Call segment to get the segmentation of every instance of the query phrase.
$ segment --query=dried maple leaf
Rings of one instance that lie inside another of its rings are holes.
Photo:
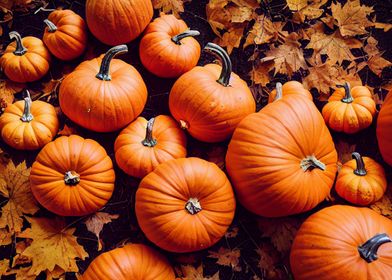
[[[12,233],[7,229],[4,228],[0,229],[0,246],[8,245],[11,244],[12,240]]]
[[[392,27],[392,24],[387,23],[375,22],[374,25],[375,28],[379,29],[383,29],[384,32],[388,32]]]
[[[380,52],[378,48],[377,47],[378,42],[374,37],[370,37],[367,39],[367,43],[363,49],[367,54],[367,60],[365,61],[360,62],[357,67],[358,67],[358,71],[362,69],[366,66],[368,66],[377,76],[381,76],[382,70],[386,67],[388,67],[392,65],[392,63],[382,57],[383,52]]]
[[[237,271],[238,272],[242,270],[242,268],[239,263],[239,259],[241,254],[240,249],[236,248],[234,249],[230,249],[222,247],[220,247],[218,251],[219,252],[212,251],[208,251],[209,254],[208,257],[217,259],[216,263],[220,265],[227,266],[231,267],[233,271]]]
[[[345,141],[341,140],[335,144],[335,147],[338,153],[338,159],[341,165],[342,164],[343,164],[352,159],[352,158],[351,154],[355,151],[356,147],[356,144],[351,144]]]
[[[172,12],[177,18],[181,18],[180,17],[179,13],[184,12],[184,3],[192,1],[190,0],[152,0],[153,5],[154,9],[158,9],[162,11],[162,12],[166,14]]]
[[[287,279],[285,273],[278,266],[280,259],[279,255],[276,251],[274,247],[269,243],[264,242],[260,244],[256,252],[259,256],[258,265],[264,277],[261,279]]]
[[[227,230],[229,231],[226,231],[225,236],[227,238],[233,238],[237,237],[239,230],[239,229],[236,225],[235,227],[231,227]]]
[[[87,220],[83,222],[86,226],[88,231],[89,231],[95,234],[97,238],[98,242],[98,251],[102,250],[102,245],[100,241],[100,234],[105,224],[112,222],[112,220],[116,219],[120,216],[117,214],[111,214],[103,212],[96,212],[96,213],[87,218]]]
[[[221,46],[226,48],[228,54],[231,54],[233,48],[238,48],[240,44],[243,34],[245,26],[244,24],[238,24],[230,28],[227,32],[226,31],[220,39],[220,37],[216,38],[215,42]]]
[[[302,23],[307,19],[311,20],[319,18],[324,12],[324,10],[320,8],[321,6],[325,4],[328,0],[320,0],[304,1],[299,0],[290,2],[298,2],[302,5],[298,5],[298,7],[303,7],[300,9],[290,9],[295,12],[293,16],[293,21],[297,23]],[[295,7],[297,6],[293,6],[293,8]]]
[[[227,8],[227,9],[230,14],[230,21],[233,23],[242,23],[246,21],[250,21],[253,17],[253,13],[254,11],[251,7],[243,6],[231,6]]]
[[[6,271],[8,270],[10,261],[7,259],[4,259],[0,260],[0,276],[5,275]]]
[[[209,277],[204,277],[203,272],[203,267],[201,263],[198,268],[193,267],[195,266],[189,265],[181,266],[181,270],[183,277],[182,277],[179,279],[186,280],[219,280],[219,272],[215,273],[213,276]]]
[[[291,11],[298,11],[304,8],[308,5],[308,1],[306,0],[287,0],[287,5]]]
[[[259,84],[263,86],[270,82],[271,78],[269,73],[275,66],[274,57],[266,59],[263,59],[257,62],[254,68],[250,71],[249,75],[251,79],[255,84]]]
[[[381,199],[370,206],[370,208],[382,215],[388,217],[386,218],[392,219],[392,184],[389,184],[387,188],[387,191]]]
[[[14,99],[14,94],[21,91],[26,85],[21,83],[17,83],[9,80],[0,80],[0,100],[2,104],[1,107],[0,114],[6,108],[8,104],[12,104],[12,103]]]
[[[210,0],[208,4],[206,6],[206,11],[207,19],[214,33],[219,37],[221,37],[221,31],[230,27],[230,22],[231,16],[230,12],[226,9],[225,8],[229,1],[230,0]]]

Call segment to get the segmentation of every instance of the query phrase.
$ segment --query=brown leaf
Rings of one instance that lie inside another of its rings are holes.
[[[263,242],[265,243],[260,244],[258,249],[256,249],[256,252],[259,256],[258,266],[262,272],[263,278],[261,279],[287,280],[287,276],[285,272],[280,268],[278,266],[280,260],[279,255],[270,243]]]
[[[120,216],[117,214],[111,214],[103,212],[98,212],[88,217],[84,222],[87,228],[87,230],[95,234],[98,240],[98,251],[102,250],[102,245],[100,241],[100,234],[102,230],[104,225],[109,223],[113,220],[118,218]]]
[[[58,135],[65,136],[69,136],[74,134],[78,134],[78,128],[73,126],[68,126],[66,123],[63,128],[60,131],[59,129]]]
[[[293,18],[294,22],[299,23],[303,23],[306,19],[311,20],[319,18],[324,12],[324,10],[320,8],[321,6],[325,4],[329,0],[320,0],[304,1],[298,0],[295,2],[300,2],[300,3],[302,7],[301,9],[293,9],[291,10],[296,11],[293,16]],[[306,2],[306,6],[305,4],[304,2]]]
[[[233,238],[237,237],[239,230],[240,229],[236,226],[234,227],[230,227],[228,231],[225,233],[225,237],[228,238]]]
[[[306,0],[287,0],[287,5],[291,11],[298,11],[304,8],[308,5],[308,1]]]
[[[207,19],[214,33],[219,37],[221,37],[221,31],[230,27],[231,20],[231,16],[230,12],[224,7],[228,4],[229,0],[210,0],[208,4],[206,6],[206,11]]]
[[[9,262],[11,262],[7,259],[3,259],[1,260],[0,261],[0,276],[5,275],[5,274],[9,267]]]
[[[375,22],[374,25],[375,28],[379,29],[383,29],[384,32],[388,32],[392,27],[392,24],[387,23]]]
[[[378,201],[371,205],[370,204],[370,208],[382,215],[390,219],[392,219],[392,184],[389,184],[387,188],[387,190],[383,197]]]
[[[233,23],[242,23],[246,21],[250,21],[253,17],[252,18],[253,13],[253,9],[251,7],[243,6],[231,6],[227,8],[227,9],[230,14],[232,24]]]
[[[219,272],[215,273],[212,277],[204,277],[203,272],[203,267],[201,263],[200,266],[197,268],[193,267],[195,266],[189,265],[181,266],[181,270],[183,277],[180,278],[183,280],[219,280]]]
[[[11,244],[13,235],[8,229],[3,228],[1,229],[0,230],[0,246],[8,245]]]
[[[248,75],[252,78],[251,79],[255,84],[259,84],[263,86],[270,82],[271,78],[269,73],[275,66],[274,57],[273,59],[265,62],[258,63],[257,62],[255,67],[254,67]]]
[[[158,9],[162,11],[162,12],[166,14],[172,12],[177,18],[181,18],[180,17],[179,13],[184,12],[184,3],[192,1],[190,0],[152,0],[153,5],[154,9]]]
[[[236,24],[238,25],[231,27],[228,31],[223,34],[222,38],[216,38],[215,42],[221,46],[226,47],[228,54],[231,54],[233,48],[238,48],[240,44],[243,34],[245,26],[244,24]]]
[[[362,69],[366,66],[368,66],[376,75],[380,77],[383,69],[386,67],[392,66],[392,63],[382,57],[383,52],[380,52],[378,48],[377,47],[378,42],[374,37],[370,37],[367,39],[367,43],[366,45],[363,49],[367,54],[367,60],[363,61],[358,64],[358,71]]]
[[[232,250],[227,248],[221,247],[220,247],[218,251],[219,252],[209,251],[207,252],[209,253],[208,257],[217,259],[217,264],[231,267],[233,271],[241,272],[242,268],[239,264],[239,259],[241,254],[240,249],[237,248]]]
[[[352,159],[352,158],[351,154],[354,152],[356,148],[356,144],[351,144],[345,141],[341,140],[335,144],[335,147],[338,153],[338,158],[339,162],[338,163],[340,166]]]
[[[1,107],[1,111],[0,114],[6,108],[8,104],[12,104],[12,103],[14,99],[14,94],[20,92],[26,85],[21,83],[17,83],[9,80],[0,80],[0,100],[2,103]]]

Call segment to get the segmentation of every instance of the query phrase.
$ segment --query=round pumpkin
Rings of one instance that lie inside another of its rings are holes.
[[[226,167],[238,199],[243,206],[252,212],[261,216],[272,217],[280,217],[304,212],[313,208],[328,196],[334,181],[337,169],[337,155],[331,135],[314,103],[304,96],[291,94],[269,104],[259,112],[250,115],[243,119],[236,129],[230,142],[226,156]]]
[[[233,219],[235,211],[235,199],[231,185],[224,172],[213,163],[197,158],[181,158],[167,161],[161,164],[153,171],[143,178],[136,193],[136,214],[139,225],[147,238],[158,246],[168,251],[175,252],[190,252],[205,249],[216,243],[225,233]]]
[[[219,142],[225,140],[231,136],[235,128],[242,119],[249,114],[255,112],[256,107],[254,98],[246,83],[237,75],[231,71],[232,66],[228,54],[219,46],[212,43],[207,43],[205,50],[215,55],[221,60],[222,66],[215,64],[208,64],[204,66],[197,66],[184,74],[177,80],[170,91],[169,100],[169,105],[170,111],[173,116],[180,124],[182,128],[187,130],[191,136],[201,141],[208,142]]]
[[[51,104],[41,101],[36,101],[32,102],[28,90],[25,90],[26,96],[23,101],[18,101],[13,104],[8,106],[0,117],[0,131],[3,141],[12,147],[19,150],[35,150],[40,148],[52,140],[57,133],[59,127],[59,123],[55,109]]]
[[[49,143],[41,150],[32,166],[30,177],[31,190],[34,196],[41,205],[53,213],[63,216],[81,216],[93,213],[103,207],[110,198],[114,189],[115,174],[111,160],[102,146],[94,140],[86,139],[76,135],[58,137],[55,141]]]
[[[376,132],[378,144],[381,154],[384,160],[392,167],[392,94],[390,90],[382,106],[378,116],[377,123],[377,127]]]
[[[71,10],[55,10],[49,14],[48,19],[44,20],[44,22],[47,26],[43,36],[43,41],[51,53],[58,58],[62,60],[71,60],[80,56],[86,48],[87,40],[87,28],[83,18],[82,18]]]
[[[392,274],[392,221],[367,208],[361,208],[349,206],[336,205],[322,209],[309,217],[301,226],[293,242],[290,255],[290,262],[294,278],[300,280],[373,280],[390,279]]]
[[[98,132],[108,132],[115,131],[125,126],[134,120],[142,111],[145,105],[147,98],[147,88],[141,76],[134,67],[118,59],[113,59],[114,56],[127,51],[127,45],[121,45],[112,48],[103,56],[87,61],[82,62],[71,74],[67,75],[60,86],[59,97],[60,106],[65,115],[73,121],[83,127]]]
[[[343,86],[339,88],[329,97],[328,102],[322,109],[322,114],[327,125],[333,130],[350,134],[355,133],[370,126],[373,120],[373,118],[376,112],[376,107],[372,95],[366,86],[356,86],[351,89],[349,83],[346,82]]]
[[[15,39],[15,41],[9,44],[0,58],[0,65],[2,70],[9,79],[15,82],[25,83],[26,82],[32,82],[40,79],[48,72],[50,64],[50,54],[41,40],[35,37],[29,36],[25,37],[22,39],[19,33],[13,31],[9,33],[10,39]]]
[[[200,55],[200,44],[191,36],[196,36],[200,34],[197,30],[189,30],[187,24],[182,20],[178,19],[173,15],[168,15],[162,14],[157,18],[153,22],[149,24],[140,43],[139,52],[141,61],[146,69],[157,76],[165,78],[177,77],[190,70],[197,65]]]
[[[303,95],[308,98],[308,99],[313,100],[311,93],[306,89],[303,86],[300,82],[296,81],[288,81],[282,85],[279,83],[281,87],[282,91],[282,96],[284,96],[292,94],[299,94]],[[277,91],[275,88],[269,95],[268,99],[268,103],[270,103],[274,101],[276,97]]]
[[[186,157],[186,138],[185,134],[171,117],[163,115],[158,116],[147,121],[144,117],[139,117],[124,129],[117,138],[114,146],[116,161],[119,167],[126,173],[135,177],[142,178],[156,168],[159,164],[171,159]]]
[[[151,0],[86,0],[86,18],[87,24],[91,32],[97,39],[106,44],[113,46],[126,43],[131,41],[140,35],[152,19],[153,11]]]

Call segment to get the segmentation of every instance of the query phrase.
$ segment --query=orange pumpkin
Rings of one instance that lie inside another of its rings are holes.
[[[36,101],[32,102],[28,91],[26,89],[26,96],[23,101],[18,101],[6,108],[4,113],[0,117],[0,133],[5,143],[18,150],[35,150],[40,148],[52,140],[57,133],[59,127],[59,123],[55,109],[51,104],[41,101]]]
[[[288,81],[282,85],[279,83],[281,86],[282,92],[282,96],[284,96],[292,94],[300,94],[306,96],[308,99],[313,100],[311,93],[306,89],[303,86],[300,82],[296,81]],[[275,100],[276,96],[276,89],[275,89],[269,94],[268,100],[269,104]]]
[[[390,279],[392,274],[392,221],[367,208],[361,208],[349,206],[336,205],[322,209],[309,217],[301,226],[293,242],[290,255],[290,262],[294,278],[300,280],[385,280]]]
[[[142,244],[128,244],[123,247],[117,248],[104,253],[95,258],[91,263],[81,278],[81,280],[134,280],[174,280],[175,276],[174,271],[165,257],[154,249]]]
[[[173,15],[160,14],[162,15],[149,24],[140,43],[139,52],[141,61],[146,69],[157,76],[166,78],[177,77],[193,68],[198,62],[200,55],[200,44],[191,36],[196,36],[200,34],[198,31],[190,30],[184,21],[178,19]]]
[[[138,118],[124,129],[117,138],[114,146],[116,161],[120,168],[129,175],[140,178],[145,176],[161,163],[174,158],[179,158],[186,157],[186,138],[185,134],[170,116],[161,115],[148,121],[142,117]]]
[[[346,200],[354,204],[364,206],[372,204],[380,199],[384,194],[387,187],[387,183],[384,170],[382,166],[372,159],[368,157],[363,157],[358,153],[354,152],[352,155],[353,159],[345,163],[342,167],[338,175],[335,187],[338,194]]]
[[[350,134],[355,133],[370,126],[376,111],[375,103],[369,90],[364,86],[356,86],[351,89],[349,83],[345,82],[344,86],[340,86],[329,98],[327,104],[323,107],[322,112],[325,121],[330,128],[336,131]]]
[[[219,46],[209,42],[204,49],[215,55],[221,60],[222,66],[214,64],[208,64],[204,66],[198,66],[182,75],[175,83],[170,91],[169,100],[169,107],[171,113],[176,120],[180,122],[182,128],[187,129],[191,136],[201,141],[208,142],[217,142],[225,140],[231,136],[235,128],[242,119],[249,114],[255,112],[256,107],[254,98],[246,83],[237,75],[231,71],[232,66],[228,54]]]
[[[86,0],[86,16],[87,24],[91,32],[97,39],[106,44],[112,46],[129,42],[139,36],[143,31],[151,20],[153,15],[153,9],[151,0]]]
[[[111,48],[105,55],[105,56],[82,62],[75,70],[64,79],[60,87],[59,100],[61,108],[65,115],[73,121],[81,126],[94,131],[101,132],[110,132],[122,128],[134,120],[142,111],[145,105],[147,98],[147,88],[142,78],[136,69],[132,66],[120,60],[112,58],[116,55],[127,51],[127,46],[121,45]]]
[[[248,210],[261,216],[276,217],[291,215],[307,211],[313,208],[328,196],[334,181],[337,169],[337,155],[331,135],[314,103],[304,96],[291,94],[265,106],[260,112],[252,114],[243,119],[236,129],[230,142],[226,156],[226,167],[239,200]]]
[[[225,233],[233,219],[235,211],[235,198],[229,181],[223,171],[213,163],[197,158],[182,158],[170,160],[161,164],[153,171],[143,178],[136,193],[136,204],[135,209],[138,222],[142,230],[149,240],[164,249],[173,252],[190,252],[205,249],[216,243]]]
[[[0,66],[8,78],[13,81],[22,83],[35,81],[40,79],[48,72],[51,58],[50,59],[50,54],[41,40],[35,37],[29,36],[22,39],[19,33],[13,31],[9,33],[10,39],[15,39],[15,41],[8,45],[4,53],[0,58]]]
[[[76,135],[58,137],[55,141],[49,143],[41,150],[32,166],[30,177],[31,189],[34,196],[40,204],[53,213],[64,216],[80,216],[90,214],[97,211],[104,206],[111,196],[114,188],[115,174],[111,160],[102,146],[94,140],[86,139]]]
[[[392,166],[392,94],[390,90],[381,108],[377,121],[377,129],[376,131],[378,144],[381,154],[383,158],[388,164]]]
[[[70,10],[55,10],[49,14],[48,19],[44,20],[45,24],[47,25],[43,37],[43,41],[53,55],[62,60],[71,60],[80,56],[85,50],[87,42],[87,29],[84,20],[77,14]]]

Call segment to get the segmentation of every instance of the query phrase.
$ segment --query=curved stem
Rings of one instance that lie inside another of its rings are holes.
[[[355,159],[356,163],[356,168],[353,173],[359,176],[364,176],[368,173],[367,172],[365,168],[365,165],[362,157],[359,153],[355,152],[352,153],[352,158]]]
[[[24,46],[22,42],[22,39],[20,34],[19,33],[15,31],[11,31],[9,34],[9,36],[11,40],[15,39],[16,41],[16,48],[14,52],[13,53],[18,56],[20,56],[24,55],[27,51],[27,50]]]
[[[226,51],[223,48],[216,44],[208,42],[204,49],[204,50],[212,54],[220,60],[222,65],[222,70],[220,76],[217,81],[219,83],[223,85],[224,86],[229,86],[229,83],[232,70],[232,66],[230,58]]]
[[[274,101],[281,99],[283,96],[282,88],[282,84],[279,82],[277,82],[276,85],[276,95],[274,99]]]
[[[31,113],[31,105],[32,103],[29,91],[27,90],[25,90],[24,95],[25,95],[24,100],[24,110],[22,115],[20,119],[24,122],[29,122],[33,120],[33,116]]]
[[[189,214],[194,215],[201,211],[202,209],[200,203],[197,198],[190,198],[185,205],[185,209],[187,210]]]
[[[66,171],[64,177],[64,181],[66,185],[74,186],[78,184],[80,181],[80,175],[74,171]]]
[[[360,255],[363,259],[369,263],[370,263],[378,259],[377,252],[378,248],[383,244],[385,243],[392,242],[391,238],[385,233],[381,233],[383,234],[377,234],[368,240],[363,244],[357,247]]]
[[[302,160],[300,164],[301,168],[305,171],[311,170],[315,168],[318,168],[325,172],[326,168],[326,165],[320,161],[313,155],[309,156],[308,156]]]
[[[192,36],[192,37],[200,35],[200,32],[196,30],[187,30],[174,36],[171,39],[173,42],[179,45],[181,45],[181,43],[180,41],[184,38]]]
[[[48,28],[48,32],[51,32],[52,33],[56,31],[57,30],[57,26],[54,23],[47,19],[45,19],[44,22],[47,26]]]
[[[145,138],[142,142],[143,145],[149,147],[153,147],[157,144],[157,140],[153,138],[152,134],[154,122],[155,122],[155,118],[151,118],[147,123],[146,134]]]
[[[125,53],[128,51],[128,47],[125,45],[119,45],[113,47],[106,52],[103,58],[101,63],[99,72],[96,76],[98,79],[106,81],[110,81],[111,79],[110,72],[109,74],[111,60],[116,56],[116,55]]]
[[[342,102],[347,103],[352,103],[354,99],[353,98],[351,94],[350,84],[347,82],[346,82],[342,85],[337,85],[337,87],[342,88],[346,89],[345,90],[345,95],[341,100]]]

